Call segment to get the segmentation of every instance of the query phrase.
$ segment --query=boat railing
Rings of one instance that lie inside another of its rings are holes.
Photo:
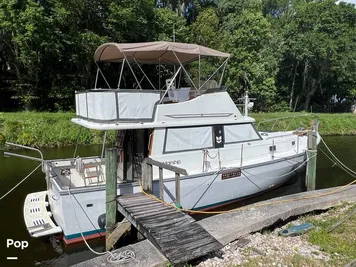
[[[153,166],[159,167],[159,198],[164,201],[164,192],[163,173],[163,169],[171,171],[175,173],[175,199],[176,197],[175,203],[179,208],[180,204],[180,175],[188,175],[185,169],[174,166],[148,158],[145,158],[142,163],[142,186],[145,191],[152,193],[153,191]]]
[[[139,90],[131,89],[127,90],[121,89],[93,89],[91,90],[77,91],[75,96],[76,104],[76,115],[80,118],[93,121],[102,122],[133,121],[153,121],[156,108],[163,92],[159,90]]]
[[[75,96],[76,110],[77,117],[86,120],[103,123],[118,122],[152,122],[154,119],[157,105],[162,104],[166,104],[177,103],[187,101],[203,94],[225,91],[226,87],[212,88],[207,88],[199,94],[189,86],[170,90],[169,89],[166,95],[166,90],[132,89],[96,89],[77,91]]]
[[[40,161],[42,164],[42,171],[44,171],[44,161],[43,154],[39,149],[23,145],[9,142],[5,142],[6,145],[29,150],[35,151],[39,153],[40,157],[34,157],[26,155],[19,154],[10,152],[4,152],[4,156],[9,157],[11,156],[23,158],[36,161]]]
[[[257,123],[256,128],[258,131],[262,131],[271,132],[276,131],[276,128],[279,131],[288,131],[302,128],[305,129],[309,128],[313,126],[313,120],[317,118],[316,114],[311,113],[307,113],[305,114],[301,114],[295,115],[276,118],[264,120]]]

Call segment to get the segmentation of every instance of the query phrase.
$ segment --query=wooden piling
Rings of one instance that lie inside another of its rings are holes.
[[[142,186],[144,191],[148,193],[152,193],[153,183],[153,174],[152,163],[151,165],[148,161],[148,158],[145,158],[141,164],[142,170]]]
[[[315,190],[316,176],[316,165],[317,145],[317,131],[312,131],[308,132],[308,142],[307,140],[308,146],[307,156],[308,158],[306,174],[306,183],[307,191]]]
[[[105,154],[106,179],[106,237],[110,237],[110,234],[114,231],[116,222],[117,206],[117,200],[116,202],[117,194],[117,149],[113,148],[107,148]],[[106,238],[106,250],[110,250],[112,246],[108,240],[108,238]]]
[[[175,173],[175,182],[176,204],[177,207],[181,208],[180,197],[180,175],[179,173]]]
[[[159,198],[164,201],[164,191],[163,176],[163,168],[161,167],[159,167]]]

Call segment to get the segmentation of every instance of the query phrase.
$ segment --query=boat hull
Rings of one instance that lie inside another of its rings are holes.
[[[287,158],[271,160],[263,163],[237,168],[225,169],[215,172],[203,173],[196,175],[181,177],[180,183],[181,189],[181,204],[184,209],[191,210],[205,210],[228,204],[270,190],[284,183],[295,174],[298,170],[302,170],[302,166],[305,161],[305,154],[301,153]],[[58,226],[62,229],[64,240],[67,244],[77,243],[83,240],[82,236],[89,239],[105,236],[105,228],[99,226],[98,217],[105,213],[105,187],[64,190],[57,187],[52,184],[48,193],[48,197],[52,214],[54,219]],[[164,200],[169,203],[175,203],[175,180],[173,177],[164,180]],[[118,195],[141,192],[141,188],[138,182],[132,183],[118,184]],[[153,181],[153,194],[158,196],[159,188],[158,179]]]
[[[181,187],[181,204],[184,209],[199,210],[211,209],[218,206],[225,205],[238,200],[270,190],[284,183],[297,172],[292,171],[298,168],[305,161],[304,153],[297,156],[286,159],[274,160],[241,168],[241,175],[233,178],[224,179],[221,174],[223,171],[196,177],[186,177],[182,178],[180,183]],[[170,203],[175,201],[175,180],[165,181],[164,200]],[[155,181],[153,187],[153,193],[158,196],[158,181]],[[233,168],[230,173],[233,173],[240,168]],[[224,171],[229,173],[229,170]]]

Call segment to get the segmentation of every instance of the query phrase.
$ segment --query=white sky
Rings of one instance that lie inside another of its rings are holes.
[[[343,1],[341,2],[346,2],[356,4],[356,0],[342,0],[339,2]]]

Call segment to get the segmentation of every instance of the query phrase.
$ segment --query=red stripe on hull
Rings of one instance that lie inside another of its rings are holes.
[[[63,236],[63,240],[67,246],[68,245],[83,242],[85,242],[84,241],[81,235],[80,237],[74,238],[69,239],[69,240],[64,237]],[[102,233],[97,233],[85,236],[84,235],[85,240],[90,240],[102,237],[103,237],[107,234],[104,232]]]

